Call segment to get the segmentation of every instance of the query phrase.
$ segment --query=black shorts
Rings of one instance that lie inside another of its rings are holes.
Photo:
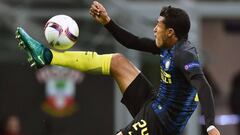
[[[121,129],[121,132],[125,135],[166,135],[164,128],[161,124],[156,115],[153,111],[151,107],[151,104],[156,95],[153,88],[152,84],[145,78],[143,74],[139,74],[136,78],[129,86],[123,95],[122,101],[121,102],[126,106],[133,117],[134,118],[132,122],[123,129]]]

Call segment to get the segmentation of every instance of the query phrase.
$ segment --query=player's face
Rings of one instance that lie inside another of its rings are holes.
[[[163,22],[165,18],[161,16],[160,15],[157,21],[157,23],[154,29],[154,31],[155,41],[158,48],[159,48],[165,45],[166,43],[167,36],[166,33],[167,35],[167,30],[164,23]]]

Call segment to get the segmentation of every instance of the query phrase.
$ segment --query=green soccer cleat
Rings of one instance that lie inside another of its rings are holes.
[[[46,59],[46,55],[52,55],[49,53],[51,53],[49,49],[45,47],[39,42],[35,40],[26,33],[23,29],[23,28],[18,27],[16,33],[16,39],[20,40],[19,41],[19,44],[18,44],[20,48],[25,50],[27,52],[28,56],[28,61],[31,65],[31,67],[35,67],[40,68],[48,64],[50,64],[44,59]]]

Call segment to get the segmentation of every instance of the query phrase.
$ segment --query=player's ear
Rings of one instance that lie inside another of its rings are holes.
[[[175,33],[175,32],[173,28],[168,28],[167,37],[171,37],[176,34]]]

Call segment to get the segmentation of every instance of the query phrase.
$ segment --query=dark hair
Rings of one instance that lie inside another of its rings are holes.
[[[188,14],[183,10],[182,9],[169,6],[165,7],[163,7],[160,13],[160,16],[163,16],[165,18],[163,22],[167,28],[173,28],[175,32],[177,37],[179,40],[184,39],[188,39],[188,34],[190,27],[190,20]]]

